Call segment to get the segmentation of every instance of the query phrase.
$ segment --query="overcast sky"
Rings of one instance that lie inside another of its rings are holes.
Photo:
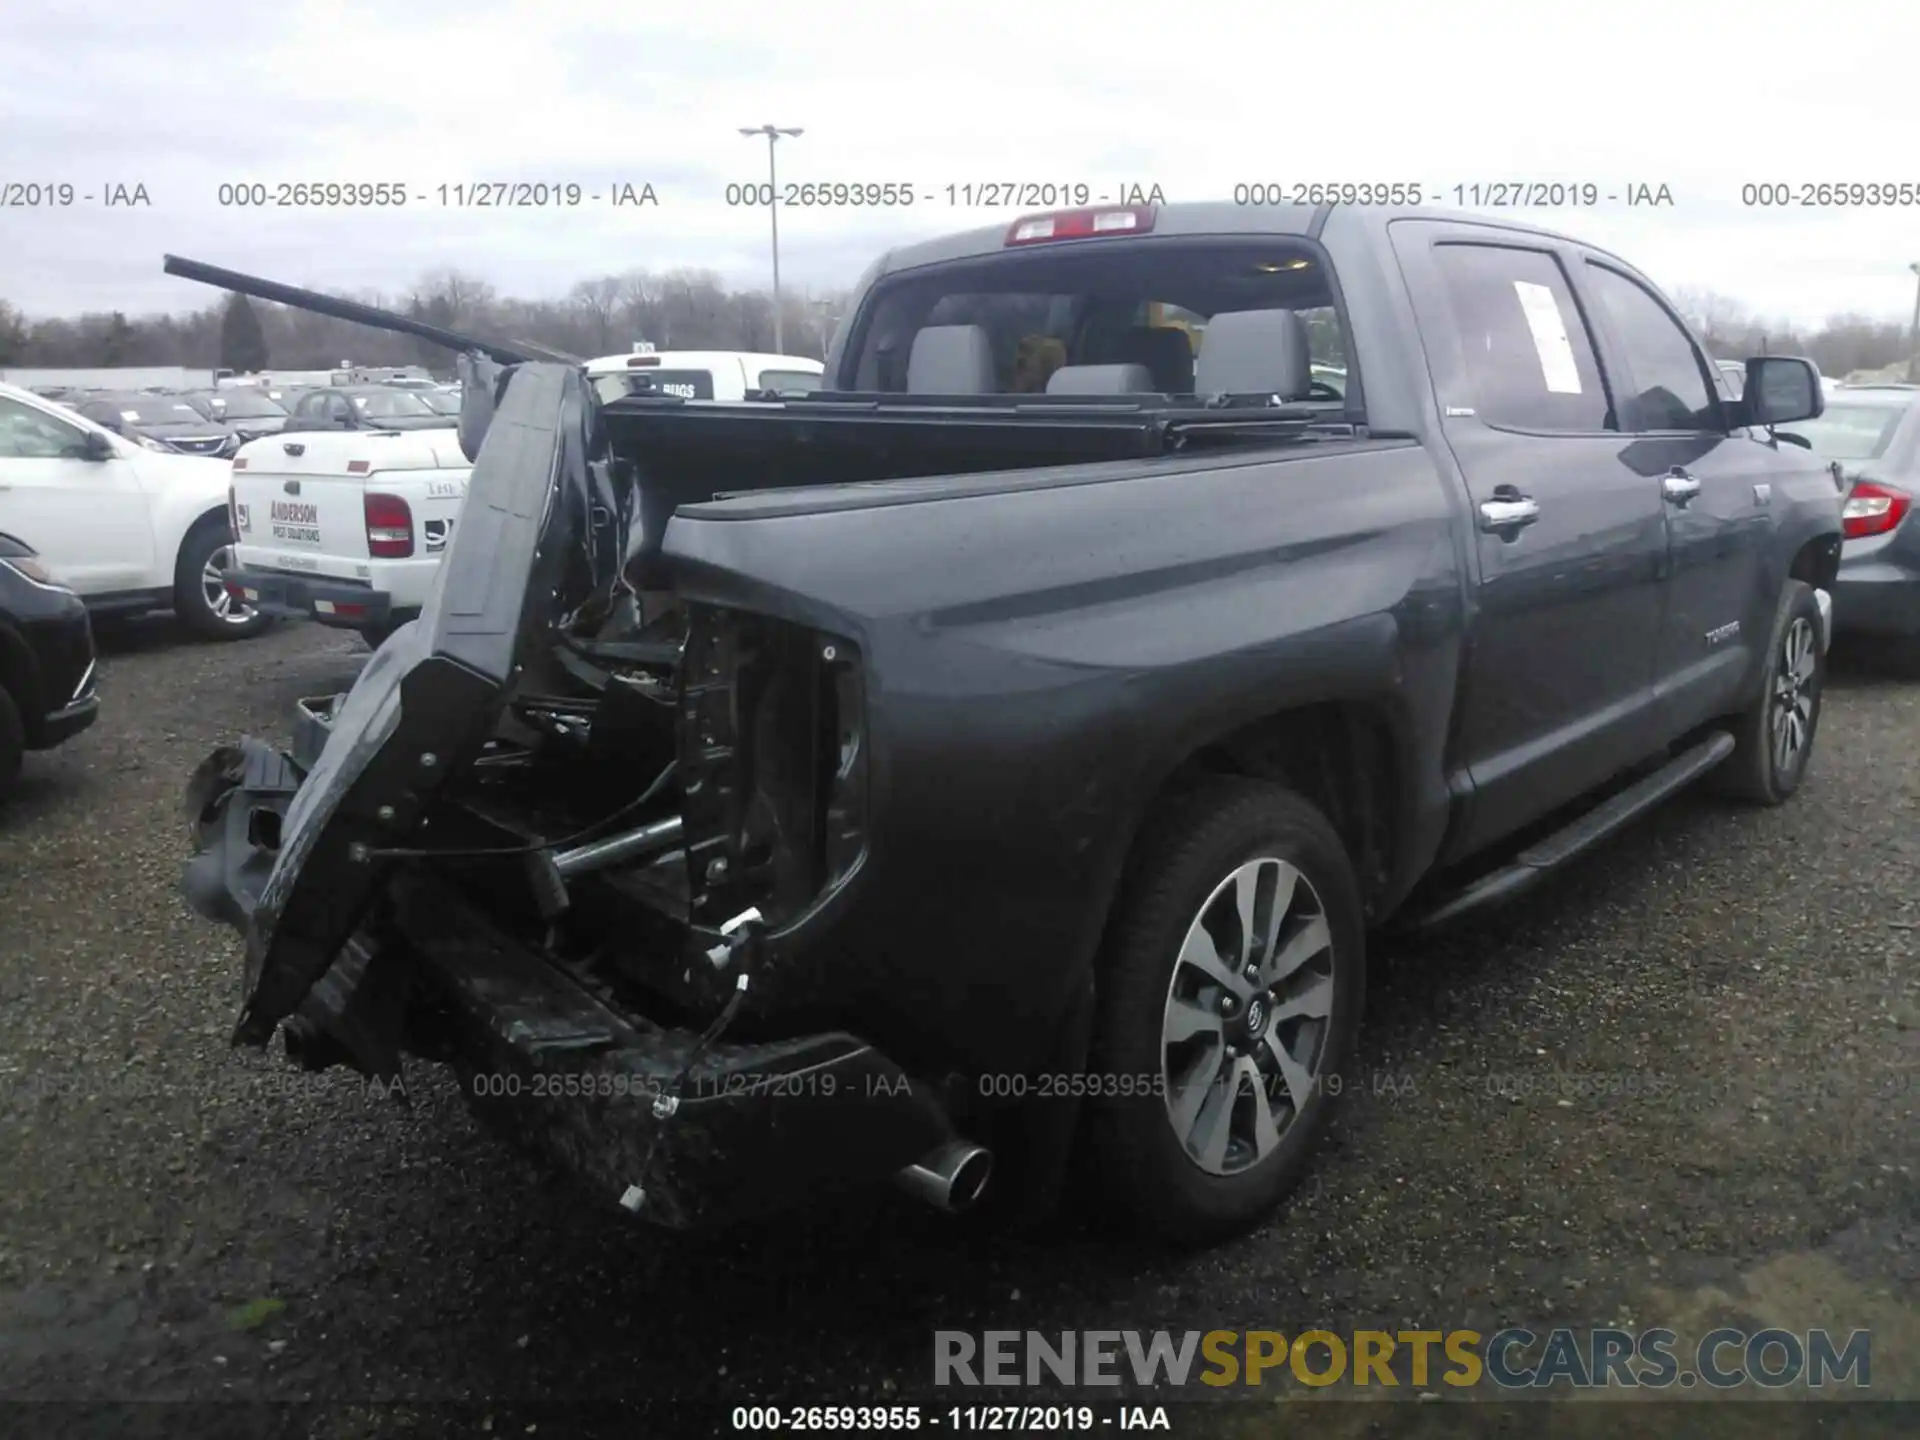
[[[582,277],[636,268],[709,267],[742,285],[768,280],[767,211],[726,205],[725,186],[765,178],[767,147],[736,132],[763,121],[807,130],[780,148],[782,181],[898,182],[921,197],[909,208],[783,210],[782,277],[794,288],[846,285],[888,243],[1019,214],[949,207],[944,187],[1003,181],[1159,185],[1168,200],[1228,199],[1242,182],[1398,182],[1438,187],[1524,179],[1591,180],[1623,201],[1526,215],[1618,250],[1668,287],[1710,286],[1765,314],[1812,321],[1842,309],[1906,319],[1920,259],[1920,194],[1905,208],[1747,208],[1744,183],[1920,182],[1910,99],[1920,5],[1616,0],[1602,10],[1473,0],[1315,5],[937,4],[849,0],[679,5],[650,0],[227,4],[217,0],[67,0],[0,30],[0,183],[66,182],[96,199],[64,208],[0,207],[0,295],[31,314],[196,308],[214,293],[159,271],[166,251],[320,288],[402,293],[426,270],[451,264],[526,298],[557,294]],[[443,208],[438,185],[513,180],[655,187],[657,207]],[[414,199],[398,211],[222,209],[220,184],[403,181]],[[151,206],[107,209],[98,198],[113,184],[145,186]],[[1627,207],[1627,186],[1670,187],[1671,207]]]

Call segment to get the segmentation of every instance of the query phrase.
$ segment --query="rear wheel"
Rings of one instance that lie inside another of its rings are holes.
[[[1143,1236],[1175,1244],[1201,1244],[1229,1237],[1258,1223],[1298,1184],[1328,1120],[1362,1012],[1365,931],[1358,886],[1344,847],[1322,814],[1294,793],[1255,781],[1209,780],[1149,823],[1149,847],[1132,867],[1104,960],[1092,1071],[1091,1160],[1119,1219]]]
[[[25,747],[24,724],[18,708],[10,692],[0,686],[0,798],[4,798],[13,788],[21,768]]]
[[[210,516],[195,526],[183,544],[178,558],[174,588],[174,608],[179,619],[197,634],[207,638],[226,640],[245,638],[259,634],[270,625],[270,616],[228,595],[222,572],[232,564],[230,531],[222,518]]]
[[[1730,798],[1766,806],[1781,804],[1799,789],[1811,758],[1824,690],[1827,659],[1820,646],[1821,615],[1812,587],[1790,578],[1783,592],[1769,643],[1763,682],[1758,696],[1734,721],[1735,751],[1716,772],[1717,787]]]

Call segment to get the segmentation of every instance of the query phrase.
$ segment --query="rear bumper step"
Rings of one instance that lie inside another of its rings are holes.
[[[313,619],[324,624],[356,629],[413,619],[419,611],[395,607],[391,594],[347,581],[238,567],[223,572],[230,594],[271,615]]]

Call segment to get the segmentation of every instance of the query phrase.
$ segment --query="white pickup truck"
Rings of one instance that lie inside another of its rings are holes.
[[[360,631],[375,645],[420,612],[464,499],[470,467],[453,428],[407,431],[302,432],[266,437],[243,446],[233,462],[230,502],[236,544],[225,584],[234,600],[272,615],[306,616],[328,625]]]
[[[374,646],[421,611],[464,497],[470,465],[460,448],[455,427],[404,431],[298,431],[267,437],[243,446],[233,462],[232,517],[237,542],[226,585],[233,601],[275,615],[307,616],[327,625],[360,631]],[[761,353],[680,351],[608,356],[586,362],[586,373],[605,397],[648,392],[688,400],[739,401],[759,389],[799,390],[818,387],[824,368],[819,360]]]

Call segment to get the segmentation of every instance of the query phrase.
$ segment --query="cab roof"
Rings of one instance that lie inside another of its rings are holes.
[[[856,294],[887,276],[924,266],[1046,249],[1047,245],[1007,245],[1015,225],[1051,214],[1152,209],[1152,227],[1137,237],[1140,241],[1173,238],[1319,238],[1326,233],[1342,239],[1358,234],[1382,239],[1387,226],[1398,220],[1426,220],[1490,228],[1573,244],[1621,260],[1604,247],[1563,232],[1498,215],[1430,206],[1285,205],[1265,206],[1241,205],[1226,201],[1166,203],[1143,208],[1121,203],[1022,213],[1001,222],[894,248],[882,255],[865,277]],[[1061,249],[1104,242],[1077,239],[1058,242]],[[1114,241],[1136,238],[1116,233]]]
[[[806,357],[759,352],[707,351],[687,350],[620,353],[591,359],[585,364],[589,374],[602,374],[634,368],[629,362],[643,358],[664,367],[699,368],[711,369],[717,364],[740,363],[748,367],[776,368],[824,374],[823,361]]]

